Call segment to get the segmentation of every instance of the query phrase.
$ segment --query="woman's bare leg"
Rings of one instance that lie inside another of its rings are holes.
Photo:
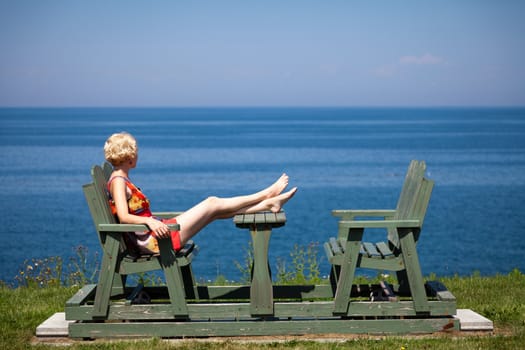
[[[284,173],[276,182],[267,188],[254,194],[229,198],[209,197],[177,217],[177,222],[181,225],[180,235],[182,244],[186,243],[190,238],[211,222],[217,219],[231,217],[238,213],[247,212],[254,212],[264,210],[280,210],[280,207],[294,194],[296,189],[281,195],[281,193],[288,184],[288,176]]]
[[[275,213],[279,212],[287,201],[292,198],[295,193],[298,189],[295,187],[287,192],[274,197],[270,198],[258,203],[255,205],[250,207],[244,208],[240,211],[229,216],[230,217],[237,214],[246,213],[254,213],[264,211],[270,211]]]

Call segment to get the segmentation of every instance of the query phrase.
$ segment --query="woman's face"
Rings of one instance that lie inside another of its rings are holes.
[[[130,160],[130,168],[135,168],[137,164],[138,158],[138,152],[137,155],[133,158]]]

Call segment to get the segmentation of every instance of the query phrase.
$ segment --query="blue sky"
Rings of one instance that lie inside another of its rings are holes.
[[[518,106],[525,106],[525,0],[433,0],[303,1],[289,0],[246,1],[90,0],[0,0],[0,106]]]

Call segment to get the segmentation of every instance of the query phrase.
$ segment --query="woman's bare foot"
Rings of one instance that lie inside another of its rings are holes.
[[[269,199],[274,197],[280,195],[283,190],[287,187],[289,180],[289,178],[287,174],[283,173],[279,179],[273,184],[263,191],[267,192],[266,193],[265,198]]]
[[[287,201],[293,197],[297,190],[296,186],[289,191],[279,195],[266,200],[261,203],[262,204],[263,204],[267,207],[266,210],[269,210],[275,213],[279,212]]]

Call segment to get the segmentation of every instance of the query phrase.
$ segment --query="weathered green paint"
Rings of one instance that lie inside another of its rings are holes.
[[[411,161],[395,210],[334,210],[333,215],[340,217],[338,237],[329,239],[324,246],[329,261],[332,265],[331,280],[335,290],[334,314],[346,314],[352,302],[349,292],[354,281],[356,268],[364,268],[396,272],[399,285],[397,291],[410,295],[414,304],[414,308],[418,314],[429,314],[431,311],[420,266],[416,245],[418,241],[434,183],[424,177],[426,166],[424,162]],[[361,241],[366,229],[385,228],[387,242],[372,243]]]
[[[74,338],[137,337],[198,337],[221,336],[261,336],[270,334],[275,335],[296,335],[329,333],[330,334],[395,334],[418,333],[429,333],[441,331],[459,330],[459,322],[451,318],[431,318],[429,319],[393,319],[359,320],[323,319],[292,320],[209,322],[194,323],[190,322],[173,322],[169,323],[159,322],[107,323],[76,323],[70,324],[69,329],[70,336]]]
[[[198,249],[191,243],[176,255],[168,240],[160,242],[161,255],[132,256],[127,253],[121,233],[148,229],[143,225],[119,225],[110,213],[105,190],[105,182],[112,172],[109,166],[94,167],[92,173],[93,183],[84,186],[84,191],[103,251],[100,278],[97,284],[84,286],[66,304],[66,319],[78,321],[70,324],[70,336],[74,338],[125,337],[169,337],[258,335],[382,333],[426,333],[459,328],[459,323],[450,316],[456,313],[456,299],[440,282],[423,282],[416,247],[433,184],[430,180],[424,179],[424,162],[413,162],[406,177],[396,210],[336,210],[333,214],[340,217],[338,236],[330,239],[324,247],[332,267],[329,285],[272,286],[268,255],[272,229],[286,224],[286,214],[268,212],[235,216],[233,221],[238,228],[249,229],[254,249],[254,263],[250,285],[232,286],[196,285],[191,268],[191,262]],[[133,304],[129,298],[135,288],[126,286],[126,275],[162,269],[166,278],[166,286],[143,287],[154,302],[148,304]],[[398,276],[398,285],[353,285],[356,270],[360,267],[394,271]],[[361,241],[365,230],[377,227],[387,230],[387,242],[374,244]],[[387,301],[370,301],[369,295],[379,288],[393,290],[396,294]],[[154,213],[163,217],[175,216],[179,213]],[[373,216],[374,220],[361,219]]]
[[[287,220],[284,212],[275,213],[269,212],[236,215],[233,220],[237,227],[242,228],[249,228],[253,245],[253,263],[251,281],[250,296],[251,316],[272,316],[274,312],[273,309],[273,292],[270,269],[268,261],[268,255],[269,245],[272,229],[283,226]]]
[[[253,271],[250,292],[251,314],[256,316],[273,315],[273,291],[270,270],[267,257],[271,232],[269,229],[258,230],[257,224],[251,232],[254,250]]]
[[[195,321],[213,320],[218,321],[232,319],[250,319],[257,318],[251,315],[251,307],[249,301],[241,302],[232,300],[231,302],[215,303],[206,302],[188,303],[188,320]],[[414,308],[413,302],[409,300],[376,302],[368,301],[356,301],[351,303],[346,313],[338,316],[350,317],[413,317],[420,316]],[[168,322],[176,319],[173,314],[171,305],[167,303],[132,305],[123,301],[119,303],[111,303],[108,314],[108,319],[113,320],[164,320]],[[274,313],[272,317],[293,319],[302,318],[334,318],[333,309],[333,301],[275,301],[274,306]],[[444,301],[434,300],[429,302],[431,308],[430,317],[447,317],[455,313],[456,301]],[[87,305],[79,307],[75,306],[67,307],[69,319],[88,321],[92,320],[90,312],[93,306]]]

